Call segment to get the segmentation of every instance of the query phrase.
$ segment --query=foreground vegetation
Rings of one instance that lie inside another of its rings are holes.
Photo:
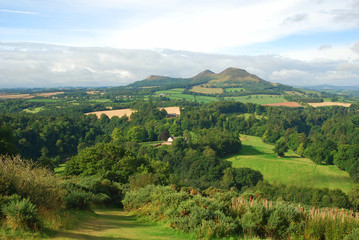
[[[244,197],[245,193],[239,197],[236,193],[219,191],[215,189],[209,189],[203,192],[192,189],[183,189],[177,191],[169,187],[153,186],[148,186],[137,191],[131,191],[125,196],[124,205],[126,210],[134,211],[153,220],[167,222],[171,227],[182,231],[195,233],[197,238],[218,238],[234,236],[280,239],[354,239],[358,236],[359,216],[352,211],[335,209],[321,209],[288,204],[283,202],[271,202],[258,196]]]

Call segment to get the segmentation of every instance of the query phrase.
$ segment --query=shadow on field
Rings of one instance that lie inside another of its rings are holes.
[[[254,147],[249,145],[242,145],[242,148],[241,155],[264,155],[264,153],[258,150]]]
[[[127,240],[127,238],[109,237],[100,236],[96,236],[85,234],[75,233],[69,232],[65,232],[67,233],[61,233],[58,235],[59,239],[68,239],[85,240]]]

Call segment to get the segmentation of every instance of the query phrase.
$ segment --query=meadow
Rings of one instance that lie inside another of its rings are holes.
[[[257,95],[242,96],[234,97],[225,97],[225,100],[233,100],[246,103],[247,102],[258,104],[266,104],[277,103],[286,102],[286,101],[283,96],[273,95],[266,95],[261,94]]]
[[[265,179],[272,183],[275,182],[280,182],[284,184],[300,186],[307,186],[334,189],[338,188],[347,193],[352,189],[354,185],[347,172],[342,171],[333,165],[316,165],[309,159],[300,157],[292,151],[287,152],[285,157],[279,158],[273,151],[274,146],[272,145],[263,143],[259,137],[243,135],[242,137],[242,153],[238,155],[226,158],[233,163],[233,167],[246,167],[261,171]]]

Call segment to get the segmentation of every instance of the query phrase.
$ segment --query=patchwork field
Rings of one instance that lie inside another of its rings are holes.
[[[331,165],[316,165],[309,159],[301,157],[291,151],[288,152],[285,157],[279,158],[273,151],[274,146],[272,145],[263,143],[259,137],[249,136],[245,136],[243,135],[241,140],[243,149],[241,154],[226,159],[232,162],[234,167],[247,167],[261,171],[265,179],[271,182],[277,181],[285,184],[301,186],[326,187],[330,189],[334,189],[339,188],[346,192],[350,191],[354,185],[347,172],[342,171],[335,166]]]
[[[307,103],[311,106],[316,107],[333,106],[339,106],[350,107],[351,105],[351,103],[347,103],[331,102],[321,102],[319,103]]]
[[[266,104],[279,103],[286,102],[286,101],[282,96],[274,95],[251,95],[247,96],[231,97],[225,97],[225,100],[232,100],[246,103],[247,102],[259,104]]]
[[[128,117],[130,117],[133,112],[137,112],[135,110],[127,109],[119,109],[115,110],[112,110],[100,111],[85,113],[85,115],[95,114],[99,119],[103,113],[104,114],[111,118],[115,116],[119,117],[120,118],[126,115]],[[164,107],[166,108],[161,108],[159,109],[164,109],[166,110],[168,114],[173,114],[180,115],[180,108],[178,107]]]

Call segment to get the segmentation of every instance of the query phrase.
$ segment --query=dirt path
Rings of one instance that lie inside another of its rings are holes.
[[[74,230],[65,230],[60,232],[54,237],[49,239],[64,240],[72,240],[76,239],[89,240],[113,240],[121,239],[125,240],[130,239],[160,239],[167,240],[185,239],[185,236],[176,236],[173,230],[165,228],[164,226],[142,223],[138,222],[133,214],[116,209],[95,210],[96,216],[91,217],[78,228]]]

